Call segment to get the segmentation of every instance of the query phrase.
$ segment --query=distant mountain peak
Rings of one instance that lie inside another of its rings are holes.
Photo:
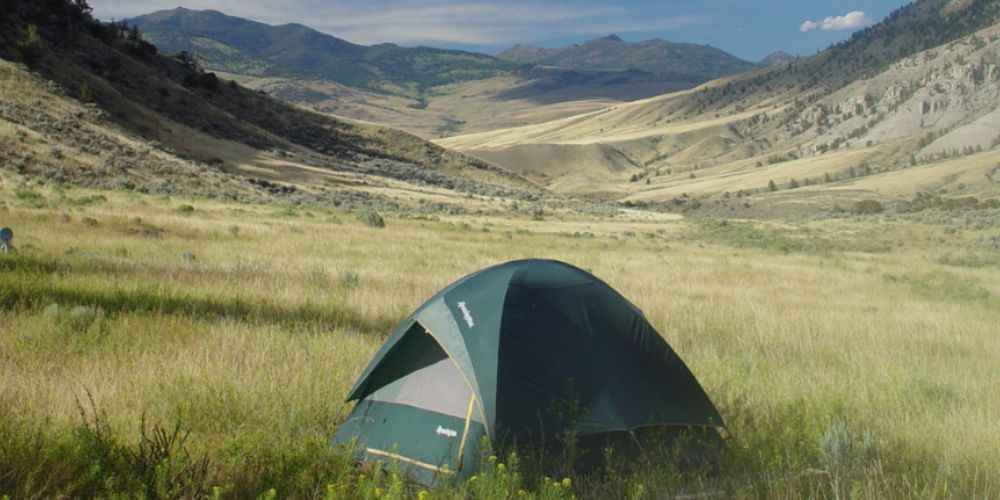
[[[616,42],[623,42],[623,40],[615,34],[611,34],[602,38],[604,40],[606,40]]]
[[[779,50],[770,54],[759,61],[759,65],[766,67],[780,66],[789,63],[793,62],[798,58],[781,50]]]
[[[216,29],[222,28],[231,29],[251,25],[261,24],[250,20],[231,16],[216,10],[198,10],[181,7],[171,9],[161,10],[135,17],[131,20],[141,25],[155,24],[178,29],[203,29],[207,28]]]

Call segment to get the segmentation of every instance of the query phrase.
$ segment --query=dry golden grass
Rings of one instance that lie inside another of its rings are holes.
[[[135,443],[140,423],[179,423],[190,432],[188,448],[212,458],[222,490],[236,495],[276,488],[284,495],[321,491],[327,483],[363,488],[356,469],[328,474],[329,457],[301,452],[302,443],[326,443],[345,411],[344,395],[391,328],[435,291],[469,272],[510,259],[557,258],[589,270],[631,299],[686,361],[720,409],[740,450],[727,470],[677,486],[658,474],[627,476],[650,496],[723,489],[733,496],[994,496],[998,490],[1000,431],[1000,341],[1000,272],[995,251],[969,247],[982,231],[953,235],[936,226],[835,221],[800,224],[713,224],[661,219],[608,220],[549,216],[543,222],[504,218],[444,217],[438,220],[389,216],[387,229],[365,228],[352,213],[86,191],[27,187],[43,197],[16,196],[12,179],[0,182],[0,224],[15,228],[17,255],[0,256],[0,412],[6,424],[0,431],[0,484],[13,494],[70,495],[86,491],[68,464],[49,471],[51,483],[28,483],[9,460],[25,461],[34,436],[71,436],[80,427],[79,402],[90,412],[87,391],[122,442]],[[844,476],[825,453],[840,421],[858,437],[868,430],[878,446],[874,462]],[[585,496],[625,494],[609,481],[579,483],[578,493]],[[976,268],[940,263],[944,254],[978,256]],[[87,204],[69,202],[95,193],[108,199]],[[462,488],[437,492],[442,496],[472,494]]]

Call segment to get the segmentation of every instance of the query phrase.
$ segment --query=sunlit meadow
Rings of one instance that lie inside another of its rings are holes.
[[[738,497],[996,497],[1000,489],[1000,258],[994,249],[975,245],[987,232],[870,218],[787,223],[586,217],[554,211],[535,221],[526,218],[385,214],[386,228],[367,227],[356,213],[313,208],[245,204],[23,185],[0,183],[0,224],[14,229],[16,253],[0,256],[0,493],[17,497],[87,496],[376,497],[659,497],[707,493]],[[685,471],[667,462],[620,464],[591,475],[549,479],[537,476],[506,452],[488,462],[484,473],[468,484],[442,484],[428,489],[356,464],[327,443],[348,409],[343,399],[357,376],[397,322],[442,287],[468,273],[504,261],[526,257],[561,259],[594,273],[635,303],[684,359],[727,420],[731,447],[711,470]]]

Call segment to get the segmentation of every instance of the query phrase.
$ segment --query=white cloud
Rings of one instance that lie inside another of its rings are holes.
[[[845,15],[828,17],[818,22],[807,20],[800,27],[800,31],[805,32],[819,28],[823,30],[847,30],[860,28],[872,22],[871,18],[862,11],[853,11]]]

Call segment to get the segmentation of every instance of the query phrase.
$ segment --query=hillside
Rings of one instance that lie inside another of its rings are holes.
[[[691,84],[656,80],[644,72],[612,72],[540,68],[523,73],[455,83],[429,88],[417,94],[400,94],[366,91],[327,80],[318,80],[225,74],[248,88],[259,90],[287,102],[320,112],[391,126],[425,138],[440,138],[462,133],[479,132],[542,122],[604,108],[616,104],[688,88]]]
[[[390,44],[367,46],[357,45],[299,24],[274,26],[227,15],[213,10],[198,11],[179,8],[136,17],[128,21],[137,25],[145,38],[170,55],[184,51],[200,54],[211,69],[252,76],[322,79],[361,89],[388,91],[411,90],[461,81],[484,79],[511,71],[517,66],[483,54],[423,47],[405,48]]]
[[[695,89],[608,108],[539,125],[444,139],[440,144],[473,153],[523,173],[562,192],[599,195],[639,203],[661,204],[679,209],[697,207],[722,213],[754,211],[787,213],[808,209],[830,210],[869,197],[885,202],[910,201],[917,195],[997,196],[998,192],[1000,146],[1000,5],[995,2],[922,0],[892,13],[886,20],[817,55],[781,66],[709,82]]]
[[[498,54],[500,59],[521,63],[556,66],[564,68],[614,71],[637,70],[648,72],[665,79],[698,83],[712,79],[745,71],[757,67],[753,63],[740,59],[719,49],[706,45],[673,42],[657,39],[634,43],[624,41],[615,34],[560,48],[544,48],[527,45],[517,45]]]
[[[429,139],[536,123],[689,88],[717,76],[745,70],[752,65],[711,47],[655,41],[634,44],[598,39],[582,44],[589,49],[601,47],[604,63],[569,62],[574,52],[568,51],[562,64],[510,61],[482,54],[420,47],[406,48],[388,44],[362,46],[295,24],[273,26],[208,10],[200,11],[177,8],[140,16],[126,22],[136,25],[142,36],[169,54],[184,52],[197,55],[207,69],[224,73],[249,88],[261,90],[288,102],[325,113],[390,125]]]
[[[18,177],[109,188],[122,188],[169,194],[194,194],[251,201],[275,200],[306,204],[462,210],[473,194],[483,195],[479,208],[489,208],[489,196],[538,198],[540,190],[519,176],[485,162],[438,147],[409,134],[384,127],[338,119],[300,109],[200,70],[193,61],[161,56],[155,46],[90,19],[73,2],[57,3],[44,7],[28,2],[7,2],[0,32],[0,82],[4,97],[0,112],[3,169]]]

